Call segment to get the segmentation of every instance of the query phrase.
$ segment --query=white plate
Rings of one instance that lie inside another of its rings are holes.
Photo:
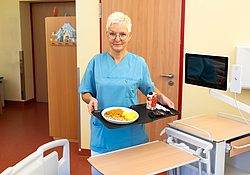
[[[138,119],[139,118],[139,114],[135,111],[133,109],[122,107],[109,107],[111,108],[107,108],[103,110],[101,114],[102,114],[103,118],[109,122],[116,124],[128,124],[132,123]],[[136,118],[134,120],[126,121],[119,121],[110,119],[103,115],[106,113],[106,112],[111,110],[114,109],[122,109],[124,111],[131,112],[135,112],[136,114]]]

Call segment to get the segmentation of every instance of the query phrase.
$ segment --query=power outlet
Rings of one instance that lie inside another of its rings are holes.
[[[240,65],[232,65],[231,83],[230,83],[231,85],[230,90],[231,92],[235,92],[240,94],[241,92],[241,82],[242,66]]]

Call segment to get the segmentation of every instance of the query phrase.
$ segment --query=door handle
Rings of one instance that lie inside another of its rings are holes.
[[[173,75],[175,74],[171,73],[168,75],[160,75],[161,77],[165,77],[172,78],[175,76]]]

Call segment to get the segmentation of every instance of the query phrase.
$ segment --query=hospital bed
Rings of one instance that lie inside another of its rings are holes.
[[[61,139],[63,140],[58,140],[47,143],[41,146],[33,153],[12,167],[7,168],[4,172],[1,173],[1,175],[70,175],[70,158],[69,147],[69,143],[67,139]],[[55,151],[44,157],[44,152],[48,150],[59,146],[63,146],[63,156],[59,161],[58,158],[58,153]]]

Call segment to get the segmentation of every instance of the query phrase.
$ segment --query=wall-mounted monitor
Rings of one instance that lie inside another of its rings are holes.
[[[194,53],[185,53],[185,83],[189,84],[194,85],[216,89],[220,90],[227,91],[229,86],[229,66],[230,60],[228,56],[210,55],[206,54]]]

